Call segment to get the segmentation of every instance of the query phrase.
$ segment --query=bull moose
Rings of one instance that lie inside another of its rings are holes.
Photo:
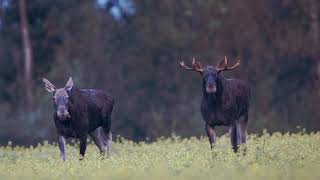
[[[107,152],[108,156],[111,146],[112,139],[111,126],[111,118],[114,102],[112,98],[101,90],[91,89],[80,89],[75,86],[71,77],[70,77],[64,88],[57,89],[50,81],[43,77],[43,81],[45,85],[45,89],[53,95],[54,107],[54,121],[58,135],[58,142],[61,154],[61,157],[65,162],[66,158],[66,138],[78,138],[80,141],[80,152],[81,158],[84,157],[87,144],[87,136],[89,134],[103,155]]]
[[[212,149],[216,141],[215,126],[229,126],[229,130],[231,139],[231,144],[234,152],[237,152],[239,145],[246,142],[249,106],[250,92],[250,88],[244,81],[237,79],[227,79],[222,76],[220,72],[232,70],[240,65],[240,61],[236,62],[233,66],[229,67],[227,59],[226,57],[215,66],[209,66],[203,67],[201,63],[193,58],[192,67],[187,66],[183,61],[179,64],[186,69],[199,72],[202,77],[202,86],[203,96],[201,104],[201,113],[205,123],[205,129]]]

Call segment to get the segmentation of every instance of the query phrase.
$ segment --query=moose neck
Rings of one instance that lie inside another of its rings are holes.
[[[81,92],[80,91],[77,87],[73,87],[70,91],[69,94],[69,98],[71,103],[69,104],[75,104],[75,101],[77,101],[79,96],[81,96]]]
[[[222,101],[222,97],[224,86],[224,81],[225,81],[223,77],[219,76],[219,77],[216,82],[216,84],[217,88],[215,93],[207,93],[205,86],[205,82],[203,82],[203,97],[207,103],[207,104],[209,107],[209,109],[215,109],[221,105]]]

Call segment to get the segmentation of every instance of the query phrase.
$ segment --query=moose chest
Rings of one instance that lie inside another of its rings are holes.
[[[233,119],[232,107],[215,106],[211,106],[206,103],[207,102],[202,102],[201,107],[201,111],[204,121],[208,124],[212,126],[228,126],[232,124],[234,117]]]
[[[74,138],[78,138],[83,135],[83,134],[87,132],[86,128],[80,126],[71,122],[72,121],[61,122],[57,119],[56,121],[55,119],[55,125],[57,129],[58,133],[68,138],[69,137]]]

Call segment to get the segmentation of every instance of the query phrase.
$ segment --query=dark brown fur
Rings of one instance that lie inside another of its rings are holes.
[[[192,67],[188,67],[184,62],[179,63],[181,66],[189,70],[200,72],[202,79],[203,96],[201,106],[201,112],[206,125],[206,130],[211,147],[212,148],[216,140],[215,126],[229,126],[232,147],[236,153],[239,145],[246,142],[249,106],[250,92],[249,86],[244,81],[237,79],[225,79],[221,74],[222,71],[232,70],[241,64],[239,60],[233,67],[228,67],[227,58],[218,63],[217,67],[209,66],[203,68],[200,62],[193,60]]]
[[[56,128],[57,128],[59,145],[61,153],[62,159],[65,160],[66,158],[66,149],[65,138],[78,138],[80,141],[80,155],[84,157],[87,143],[87,135],[89,134],[92,138],[102,154],[106,151],[109,153],[109,151],[112,139],[111,130],[111,116],[114,104],[114,100],[109,96],[101,90],[89,89],[79,89],[73,86],[73,81],[71,88],[66,86],[68,96],[67,100],[62,103],[58,104],[57,102],[62,102],[57,99],[61,98],[63,97],[55,97],[55,105],[54,120]],[[68,117],[60,117],[57,109],[60,106],[67,106]]]
[[[248,117],[249,105],[249,100],[250,92],[249,88],[246,83],[240,80],[236,79],[226,79],[219,75],[216,81],[217,87],[217,91],[213,94],[209,94],[204,89],[203,94],[201,106],[201,112],[204,119],[206,123],[206,129],[209,139],[211,148],[215,142],[215,134],[214,130],[216,126],[229,126],[230,128],[231,143],[233,148],[236,153],[238,147],[241,143],[245,143],[246,139]]]

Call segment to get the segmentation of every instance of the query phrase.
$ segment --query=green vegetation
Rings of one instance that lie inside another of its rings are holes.
[[[294,134],[284,134],[276,133],[272,135],[266,133],[260,137],[255,135],[251,135],[248,141],[246,149],[246,155],[244,155],[244,147],[241,147],[240,153],[234,154],[230,147],[229,139],[226,135],[218,138],[216,146],[211,152],[206,138],[198,138],[183,139],[175,136],[169,139],[160,139],[153,143],[149,144],[144,142],[136,143],[127,140],[119,139],[114,143],[112,156],[109,158],[101,159],[97,149],[94,145],[89,145],[86,158],[82,161],[78,161],[78,148],[75,146],[68,146],[68,161],[62,162],[59,156],[59,151],[57,146],[46,143],[33,147],[26,148],[9,146],[0,148],[0,176],[5,179],[9,178],[18,179],[18,178],[29,179],[43,178],[54,179],[146,179],[235,179],[239,180],[244,179],[250,179],[254,180],[259,179],[305,179],[313,179],[315,180],[320,178],[320,133],[306,134],[302,133]]]

